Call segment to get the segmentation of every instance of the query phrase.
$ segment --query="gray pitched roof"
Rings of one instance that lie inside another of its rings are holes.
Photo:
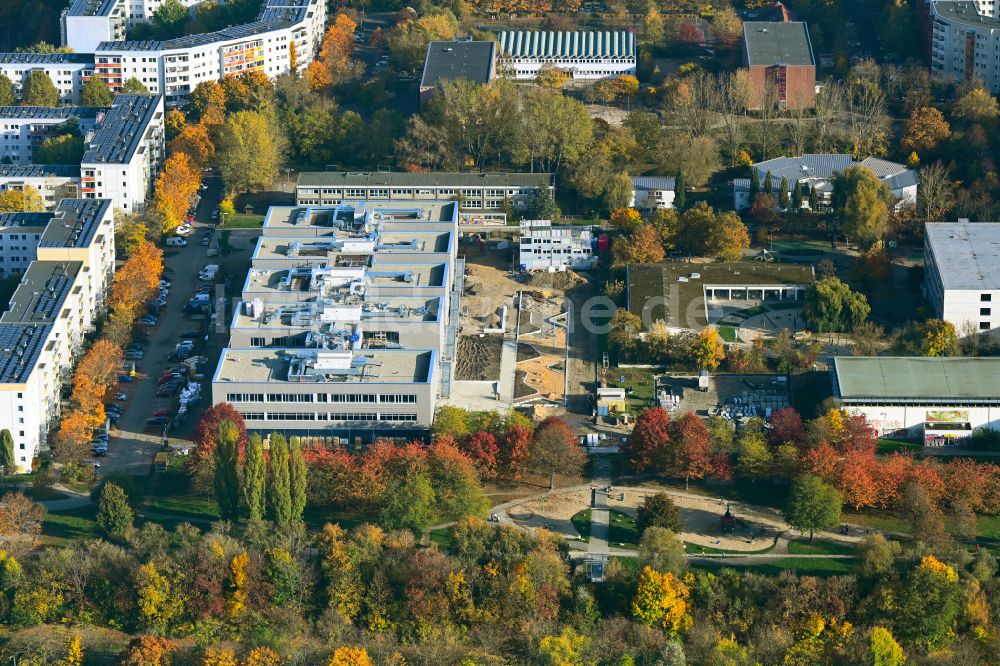
[[[675,177],[648,176],[633,176],[631,179],[635,190],[674,190],[675,186]]]
[[[859,165],[869,169],[878,177],[889,185],[892,190],[917,184],[918,174],[904,165],[876,158],[869,158],[857,163],[849,154],[805,154],[797,157],[780,157],[758,163],[753,166],[762,180],[770,170],[773,186],[778,186],[782,177],[787,177],[790,188],[797,180],[810,179],[831,179],[836,172],[841,172],[851,166]]]
[[[489,82],[494,70],[495,50],[496,46],[493,41],[431,41],[428,46],[420,88],[429,88],[437,85],[444,79],[463,79],[481,84]]]
[[[937,402],[983,400],[1000,403],[1000,358],[926,357],[834,357],[835,392],[842,399],[849,402],[863,402],[867,400],[882,400],[904,402]]]
[[[804,22],[745,22],[744,27],[744,45],[748,64],[768,66],[778,64],[798,66],[815,65],[808,29]]]
[[[634,33],[626,31],[501,31],[498,36],[501,52],[508,57],[547,57],[551,58],[566,57],[596,58],[615,57],[636,57],[636,42]]]

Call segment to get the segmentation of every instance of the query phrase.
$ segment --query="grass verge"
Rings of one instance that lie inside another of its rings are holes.
[[[811,542],[795,540],[788,543],[788,552],[792,555],[853,555],[856,549],[852,546],[837,543],[818,541]]]

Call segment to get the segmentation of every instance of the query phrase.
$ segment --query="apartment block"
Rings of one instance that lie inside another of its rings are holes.
[[[103,120],[106,110],[94,107],[64,106],[57,107],[12,106],[0,108],[0,158],[12,164],[25,165],[32,163],[36,152],[46,139],[53,137],[66,130],[66,124],[72,120],[77,124],[77,131],[84,135],[91,132]]]
[[[163,97],[158,95],[130,95],[118,94],[96,129],[86,140],[86,150],[80,165],[81,173],[81,197],[88,199],[111,199],[115,208],[130,212],[143,210],[152,193],[159,167],[164,156],[164,112]]]
[[[303,69],[317,56],[326,18],[326,3],[321,0],[265,0],[257,21],[213,32],[186,36],[168,40],[104,40],[94,48],[95,73],[115,92],[130,78],[135,77],[153,93],[162,94],[168,107],[184,104],[190,92],[202,81],[216,81],[253,70],[262,72],[271,78],[291,70],[290,43],[295,42],[298,68]]]
[[[22,191],[26,188],[31,188],[38,192],[48,210],[53,209],[59,201],[65,198],[78,198],[80,188],[80,169],[78,165],[34,165],[0,164],[0,191]]]
[[[982,0],[978,3],[970,0],[937,0],[929,3],[929,10],[932,21],[931,71],[957,82],[978,80],[994,94],[1000,93],[1000,20],[997,16],[993,0]]]
[[[61,18],[62,43],[78,53],[93,53],[99,44],[104,41],[120,40],[125,38],[127,21],[127,6],[124,0],[73,0],[69,7],[63,11]]]
[[[42,71],[51,79],[59,93],[61,104],[78,104],[83,83],[91,76],[94,68],[94,59],[92,54],[84,53],[56,53],[52,54],[12,53],[0,53],[0,73],[8,77],[13,83],[15,94],[20,96],[24,82],[29,74],[34,71]]]

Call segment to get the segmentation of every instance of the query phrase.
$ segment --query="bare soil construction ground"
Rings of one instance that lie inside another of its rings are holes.
[[[455,378],[459,380],[484,381],[494,381],[499,379],[501,354],[503,343],[503,334],[488,334],[481,337],[477,335],[460,336],[458,340],[458,349],[456,361]]]
[[[518,342],[518,357],[517,368],[520,381],[515,388],[515,399],[528,399],[539,397],[561,404],[565,401],[565,363],[567,335],[561,297],[544,298],[537,292],[524,292],[520,312],[521,327]],[[525,392],[522,386],[530,388],[533,392],[526,395],[518,395]],[[533,350],[534,354],[530,352],[521,353],[522,348]]]

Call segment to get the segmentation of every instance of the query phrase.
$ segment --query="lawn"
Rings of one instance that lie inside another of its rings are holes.
[[[186,496],[176,497],[153,497],[146,500],[143,507],[148,512],[173,515],[197,519],[212,520],[218,520],[220,516],[217,503],[213,500],[202,498]]]
[[[48,512],[43,522],[42,529],[43,540],[47,545],[63,546],[76,539],[93,539],[98,537],[96,522],[96,505],[92,505],[82,508],[63,511],[54,511]]]
[[[591,511],[589,508],[572,516],[571,521],[574,527],[580,536],[582,541],[589,542],[590,537]]]
[[[685,548],[685,552],[689,555],[714,554],[766,554],[775,548],[773,543],[764,549],[752,551],[732,551],[723,549],[719,549],[688,542],[684,542]]]
[[[729,563],[700,562],[691,565],[692,569],[697,569],[712,572],[725,568],[729,568],[769,575],[777,575],[784,571],[793,571],[801,575],[809,575],[822,577],[827,576],[847,574],[853,572],[853,560],[849,559],[815,558],[807,558],[789,557],[772,562],[746,565]],[[754,560],[744,560],[749,563]]]
[[[220,228],[231,229],[248,229],[261,228],[265,219],[265,215],[249,214],[235,214],[226,218],[224,224],[220,224]]]
[[[610,368],[608,372],[608,387],[630,387],[634,390],[626,395],[629,411],[638,413],[649,407],[653,398],[653,380],[656,375],[663,374],[664,370],[660,368]]]
[[[618,547],[632,549],[636,549],[638,546],[640,535],[638,531],[635,518],[622,512],[614,510],[610,510],[609,544]]]
[[[887,438],[878,440],[877,453],[882,454],[889,454],[897,452],[916,452],[922,450],[923,446],[906,440]]]
[[[450,528],[439,528],[441,529],[432,530],[429,535],[430,541],[444,548],[448,548],[452,545],[453,541],[452,537],[450,535]]]
[[[635,518],[623,512],[610,509],[609,545],[621,548],[634,549],[638,547],[639,536]],[[583,542],[589,542],[591,531],[591,509],[587,509],[572,516],[571,521]]]
[[[890,514],[881,512],[853,513],[845,510],[842,515],[843,522],[861,526],[878,531],[885,531],[905,533],[909,533],[910,527],[908,523],[903,519],[897,516]]]
[[[853,555],[855,552],[855,548],[849,545],[815,540],[811,543],[807,541],[790,541],[788,545],[788,550],[791,555]]]
[[[727,325],[718,325],[717,329],[720,336],[725,342],[735,343],[740,341],[737,331],[735,326]]]

